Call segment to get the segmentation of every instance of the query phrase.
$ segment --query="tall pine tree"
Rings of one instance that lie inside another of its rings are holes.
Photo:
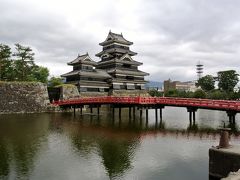
[[[13,78],[12,73],[13,71],[12,66],[11,53],[12,55],[11,50],[11,49],[8,45],[0,44],[0,81],[5,80],[3,81],[11,80]]]
[[[219,84],[218,82],[219,89],[227,92],[233,92],[234,88],[237,84],[239,81],[239,77],[238,79],[239,74],[237,74],[235,70],[228,70],[226,71],[222,71],[218,72],[218,78]]]
[[[32,73],[32,70],[35,65],[34,60],[34,53],[33,53],[31,48],[30,47],[26,47],[19,44],[15,44],[16,48],[15,46],[16,52],[12,55],[16,57],[15,64],[15,70],[17,79],[15,80],[22,81],[28,81]]]

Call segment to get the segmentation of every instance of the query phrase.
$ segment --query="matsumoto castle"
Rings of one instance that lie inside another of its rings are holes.
[[[138,70],[138,66],[144,64],[133,59],[133,56],[137,55],[137,53],[130,50],[129,46],[134,43],[125,39],[122,34],[115,34],[110,31],[105,41],[98,44],[103,47],[102,51],[95,55],[101,59],[99,62],[95,62],[88,54],[80,55],[75,59],[67,64],[73,66],[73,70],[60,76],[66,78],[66,83],[76,85],[78,88],[80,93],[85,92],[108,92],[109,96],[114,91],[134,92],[132,91],[139,92],[137,93],[144,91],[146,81],[144,79],[145,76],[150,75],[148,73]]]

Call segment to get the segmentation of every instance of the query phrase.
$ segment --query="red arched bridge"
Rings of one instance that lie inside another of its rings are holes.
[[[63,107],[70,107],[74,108],[74,113],[76,108],[81,108],[81,113],[83,105],[89,105],[92,113],[92,107],[98,107],[98,115],[99,113],[99,108],[101,105],[108,104],[113,106],[113,112],[116,107],[119,108],[119,115],[122,107],[129,107],[129,117],[131,112],[131,108],[133,108],[133,115],[135,115],[135,107],[139,108],[141,117],[142,109],[146,109],[146,115],[148,115],[147,109],[156,109],[156,119],[157,117],[157,109],[160,109],[160,118],[162,118],[162,110],[165,106],[186,107],[189,113],[189,117],[190,121],[193,119],[195,122],[195,113],[199,108],[203,109],[207,109],[216,110],[226,111],[229,117],[229,121],[235,123],[235,115],[240,112],[240,101],[220,100],[203,99],[189,98],[180,98],[158,97],[119,97],[108,96],[104,97],[86,97],[75,99],[64,100],[56,101],[51,104],[56,105]]]

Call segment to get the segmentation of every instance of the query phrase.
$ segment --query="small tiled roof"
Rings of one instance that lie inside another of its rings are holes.
[[[112,83],[116,82],[115,83],[117,82],[126,83],[135,83],[144,84],[148,82],[149,81],[143,80],[131,80],[123,79],[113,78],[112,81]]]
[[[98,69],[94,69],[93,71],[88,71],[78,70],[72,71],[68,73],[62,75],[60,76],[65,77],[77,75],[91,77],[98,77],[107,78],[111,78],[111,77],[106,71]]]
[[[124,38],[122,34],[119,34],[113,33],[110,31],[105,41],[101,43],[98,44],[103,46],[107,44],[109,44],[115,42],[116,42],[128,45],[132,45],[134,43],[130,41],[129,41]]]
[[[102,61],[99,61],[97,65],[109,64],[118,63],[123,63],[121,64],[125,63],[123,64],[137,65],[138,66],[143,64],[143,63],[133,60],[130,61],[122,60],[115,58],[114,59]]]
[[[136,55],[137,53],[130,50],[118,48],[111,48],[100,52],[96,54],[97,57],[101,57],[101,55],[103,55],[105,53],[119,53],[128,54],[132,56]]]
[[[97,63],[91,59],[89,55],[88,54],[87,52],[86,54],[82,55],[78,55],[78,57],[72,61],[66,64],[70,65],[81,64],[86,64],[95,66]]]
[[[124,68],[120,69],[114,68],[107,71],[107,72],[111,74],[111,73],[118,74],[134,75],[145,76],[149,75],[150,74],[139,70],[132,70],[122,69]]]
[[[61,77],[64,77],[76,75],[79,73],[79,70],[74,70],[76,71],[72,71],[61,75]]]

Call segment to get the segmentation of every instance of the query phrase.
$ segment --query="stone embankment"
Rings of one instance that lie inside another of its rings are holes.
[[[65,85],[61,85],[57,88],[60,88],[60,100],[65,100],[78,98],[80,97],[79,92],[76,86],[75,85],[67,84],[63,84]]]
[[[113,90],[113,91],[109,93],[109,95],[116,96],[125,96],[136,97],[134,96],[148,97],[150,96],[146,90]]]
[[[220,179],[223,180],[240,180],[240,170],[236,171],[238,172],[233,172],[229,173],[228,177]]]
[[[43,112],[47,110],[47,106],[49,105],[49,99],[48,95],[47,86],[46,85],[42,83],[30,82],[0,82],[0,114],[9,113],[26,113],[39,112]]]

